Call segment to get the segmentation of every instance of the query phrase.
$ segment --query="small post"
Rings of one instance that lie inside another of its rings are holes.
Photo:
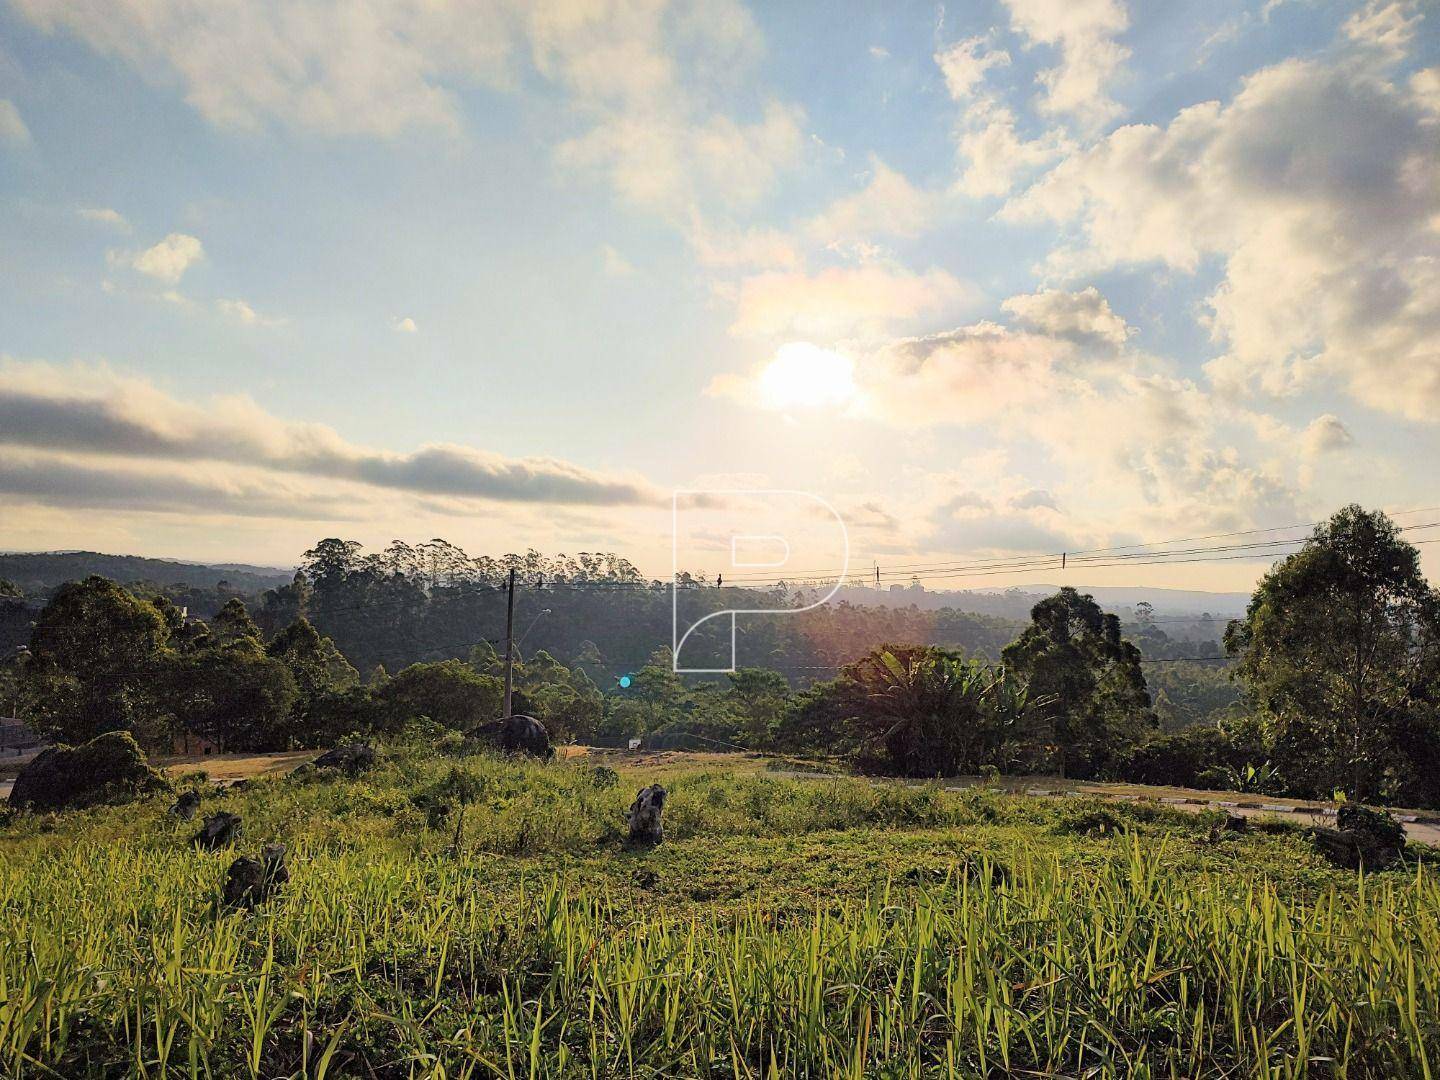
[[[514,648],[513,629],[514,603],[515,595],[516,573],[513,568],[509,572],[507,596],[506,633],[506,645],[504,679],[504,700],[503,715],[507,719],[513,715],[512,706]]]

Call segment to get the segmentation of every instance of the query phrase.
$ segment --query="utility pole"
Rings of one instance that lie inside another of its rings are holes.
[[[507,597],[506,634],[506,645],[504,679],[504,703],[503,714],[506,719],[512,716],[513,665],[514,655],[513,623],[516,576],[516,571],[512,568],[509,573]]]

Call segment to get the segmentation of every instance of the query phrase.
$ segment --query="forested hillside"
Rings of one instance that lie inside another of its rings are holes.
[[[187,585],[199,588],[214,588],[224,582],[239,593],[254,593],[283,583],[288,577],[279,570],[238,565],[214,566],[143,557],[77,551],[73,552],[0,553],[0,579],[8,580],[28,594],[44,592],[66,582],[81,580],[92,575],[104,577],[122,584],[149,582],[161,586]]]

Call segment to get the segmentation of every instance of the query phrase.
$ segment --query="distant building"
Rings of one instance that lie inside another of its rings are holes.
[[[178,756],[206,756],[223,752],[223,748],[215,741],[205,736],[192,732],[188,728],[174,734],[172,752]]]
[[[40,736],[21,720],[14,718],[0,717],[0,761],[33,756],[48,745],[47,741]]]

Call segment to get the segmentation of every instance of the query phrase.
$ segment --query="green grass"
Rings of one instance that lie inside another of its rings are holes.
[[[234,852],[197,853],[159,800],[56,818],[16,817],[0,829],[0,1074],[21,1076],[408,1077],[1082,1076],[1426,1076],[1440,1065],[1440,886],[1424,866],[1362,879],[1323,867],[1294,828],[1208,840],[1206,821],[1174,810],[830,779],[801,780],[668,769],[667,843],[648,853],[624,851],[622,811],[649,773],[625,772],[618,787],[599,788],[583,763],[540,766],[482,758],[451,761],[411,750],[362,780],[260,780],[251,790],[206,801],[242,813],[246,854],[277,838],[290,844],[293,880],[280,897],[252,915],[217,910],[218,888]],[[456,850],[454,818],[431,827],[423,797],[463,786],[475,793]]]

